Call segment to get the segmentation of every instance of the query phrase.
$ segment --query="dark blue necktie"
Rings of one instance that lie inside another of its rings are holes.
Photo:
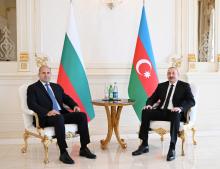
[[[166,100],[165,99],[164,109],[167,109],[168,107],[171,95],[174,85],[171,85],[170,90],[169,88],[168,94]]]
[[[53,93],[53,92],[49,86],[49,84],[47,83],[45,84],[46,88],[46,89],[52,101],[53,105],[53,109],[57,111],[59,111],[58,103]]]

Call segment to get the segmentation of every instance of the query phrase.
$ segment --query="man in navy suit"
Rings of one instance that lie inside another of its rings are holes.
[[[60,161],[67,164],[73,164],[74,162],[68,153],[66,149],[67,145],[65,138],[65,124],[77,124],[78,128],[78,132],[80,136],[80,140],[81,146],[79,155],[92,159],[96,158],[95,154],[91,153],[87,146],[90,141],[88,126],[87,118],[85,113],[80,112],[80,109],[75,101],[67,95],[65,94],[63,89],[60,85],[50,82],[51,76],[51,69],[47,66],[41,66],[39,69],[39,80],[35,83],[29,86],[27,90],[27,103],[29,108],[38,114],[39,120],[39,125],[43,128],[49,126],[53,126],[55,129],[55,133],[60,151]],[[67,111],[63,106],[63,103],[68,106],[74,111],[72,112]]]
[[[185,82],[178,80],[179,74],[178,70],[174,67],[169,67],[167,73],[168,82],[159,83],[155,91],[152,95],[147,101],[142,111],[142,116],[140,129],[139,133],[139,137],[142,141],[141,145],[140,145],[136,151],[132,152],[133,157],[134,156],[149,152],[148,139],[148,134],[150,123],[150,121],[156,120],[161,121],[171,121],[170,134],[171,137],[169,149],[167,156],[167,161],[175,160],[175,147],[178,133],[180,125],[180,121],[186,121],[186,116],[187,112],[191,107],[195,105],[195,101],[189,84]]]

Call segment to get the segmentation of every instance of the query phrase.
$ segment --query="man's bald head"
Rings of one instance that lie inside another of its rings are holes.
[[[39,74],[38,72],[39,79],[43,82],[47,83],[50,82],[51,76],[51,68],[49,66],[45,65],[41,66],[39,69]]]

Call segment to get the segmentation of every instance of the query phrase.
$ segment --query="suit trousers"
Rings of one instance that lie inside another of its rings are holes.
[[[176,143],[177,139],[178,131],[179,133],[180,122],[182,118],[182,114],[177,112],[171,112],[170,110],[160,109],[144,109],[142,112],[142,116],[140,129],[139,134],[139,138],[148,142],[148,132],[150,129],[150,121],[170,121],[171,125],[170,126],[170,137],[171,135],[170,146],[173,148],[175,148]]]
[[[81,112],[66,113],[66,110],[65,113],[59,115],[51,116],[47,116],[45,126],[53,126],[55,129],[55,133],[57,140],[58,145],[61,151],[62,150],[68,147],[65,139],[65,124],[77,124],[78,128],[78,133],[80,136],[80,142],[82,147],[88,145],[86,144],[90,143],[90,138],[89,134],[87,118],[85,114]]]

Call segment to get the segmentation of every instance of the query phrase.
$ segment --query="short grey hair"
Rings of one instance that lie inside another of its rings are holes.
[[[41,65],[43,66],[40,66],[38,74],[39,73],[40,73],[43,68],[47,68],[50,69],[51,72],[51,68],[50,67],[46,65]]]

